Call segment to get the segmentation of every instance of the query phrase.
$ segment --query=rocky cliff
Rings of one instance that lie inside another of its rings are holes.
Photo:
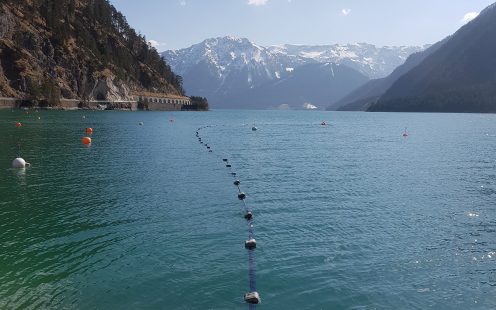
[[[0,0],[0,97],[13,97],[56,106],[61,98],[85,100],[130,100],[132,92],[156,92],[177,95],[184,95],[181,77],[175,74],[154,49],[146,41],[144,37],[136,33],[128,24],[124,16],[105,0]]]

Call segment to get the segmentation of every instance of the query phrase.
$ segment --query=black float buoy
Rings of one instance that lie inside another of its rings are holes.
[[[210,153],[214,151],[210,150],[209,150]]]
[[[238,195],[238,199],[240,200],[244,200],[246,198],[246,194],[244,192],[240,192]]]
[[[234,172],[231,173],[232,176],[236,176],[236,173]]]
[[[253,219],[253,215],[252,212],[248,211],[247,211],[244,216],[245,219],[247,220],[251,220]]]
[[[250,292],[245,294],[244,299],[247,303],[254,304],[259,304],[261,303],[261,299],[258,293],[258,292],[254,291],[256,292]]]
[[[236,180],[232,183],[236,186],[239,186],[240,185],[240,181],[238,180]]]
[[[225,158],[224,157],[223,162],[227,162],[229,160]]]
[[[212,147],[208,146],[207,145],[207,149],[210,149]]]
[[[253,238],[250,239],[245,241],[245,247],[248,249],[252,249],[256,248],[256,240]]]
[[[226,165],[227,168],[231,168],[232,166],[229,164]]]

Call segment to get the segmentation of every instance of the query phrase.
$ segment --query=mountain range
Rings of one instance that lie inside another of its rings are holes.
[[[352,92],[328,108],[330,109],[349,110],[416,112],[496,112],[496,3],[489,6],[480,13],[478,17],[460,28],[456,33],[435,44],[424,51],[414,54],[408,58],[406,62],[386,78],[372,80]]]
[[[368,108],[369,111],[410,111],[433,112],[496,112],[496,2],[483,10],[478,17],[462,27],[445,41],[441,47],[426,57],[420,64],[400,77],[377,101]]]
[[[165,51],[162,55],[174,71],[182,76],[186,91],[207,97],[211,106],[219,108],[270,108],[281,107],[301,108],[308,104],[325,107],[336,101],[372,78],[384,77],[405,61],[410,54],[423,50],[425,47],[377,47],[365,43],[341,45],[337,44],[324,46],[284,45],[264,47],[256,44],[245,38],[237,38],[229,36],[209,39],[185,49]]]
[[[415,53],[408,57],[404,64],[399,66],[389,75],[383,78],[373,79],[349,93],[345,96],[326,109],[331,110],[354,111],[359,111],[367,109],[370,105],[378,100],[382,94],[384,94],[401,76],[417,66],[419,64],[428,56],[442,46],[445,41],[441,41],[420,52]]]

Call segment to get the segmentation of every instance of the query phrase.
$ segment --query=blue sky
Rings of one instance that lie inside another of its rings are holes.
[[[131,26],[151,40],[159,51],[182,48],[198,43],[207,38],[230,35],[240,37],[245,37],[260,45],[291,44],[327,44],[364,42],[380,45],[420,45],[436,42],[453,33],[467,21],[495,0],[320,0],[134,0],[109,0],[113,5],[125,15]]]

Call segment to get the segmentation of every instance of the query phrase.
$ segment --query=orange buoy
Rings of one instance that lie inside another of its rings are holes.
[[[18,122],[17,122],[15,126],[18,128],[22,126],[22,123]]]
[[[86,133],[90,135],[92,134],[93,130],[92,128],[86,128]]]
[[[85,145],[87,145],[91,144],[92,141],[90,137],[83,137],[82,139],[82,143]]]

